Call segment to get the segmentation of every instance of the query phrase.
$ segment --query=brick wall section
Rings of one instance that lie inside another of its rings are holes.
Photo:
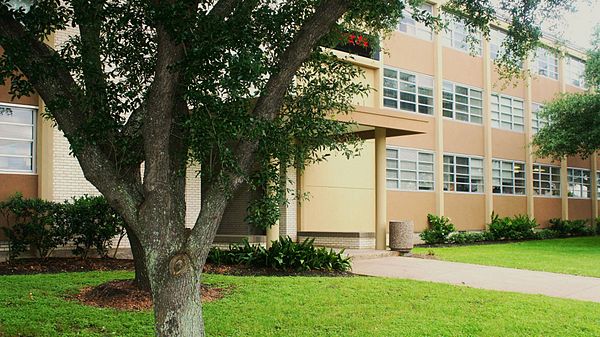
[[[360,249],[375,249],[375,238],[353,237],[337,237],[333,236],[329,237],[312,237],[308,236],[298,235],[298,241],[301,242],[308,238],[314,238],[314,245],[319,246],[335,248]]]
[[[200,177],[196,175],[199,171],[199,166],[189,166],[186,172],[186,188],[185,192],[186,208],[186,227],[191,228],[193,227],[198,216],[201,208],[201,200]]]
[[[288,236],[295,240],[297,239],[297,198],[294,192],[297,191],[296,182],[297,184],[297,173],[295,168],[289,168],[287,174],[287,181],[286,183],[288,191],[294,191],[293,193],[288,193],[287,197],[288,205],[281,208],[281,213],[279,222],[280,230],[280,236]]]

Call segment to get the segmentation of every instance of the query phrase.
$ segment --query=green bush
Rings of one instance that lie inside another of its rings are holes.
[[[518,215],[513,218],[507,217],[501,218],[496,214],[492,212],[491,222],[489,225],[489,230],[494,240],[513,240],[532,239],[536,237],[534,230],[538,225],[534,219],[524,215]]]
[[[429,228],[424,230],[420,235],[421,239],[427,244],[437,244],[448,243],[449,235],[455,231],[455,226],[451,223],[449,218],[442,216],[437,216],[432,214],[428,214],[427,216]]]
[[[2,228],[9,241],[9,256],[11,259],[17,257],[29,248],[40,258],[45,258],[49,256],[55,248],[66,243],[69,238],[69,232],[67,224],[65,223],[64,208],[62,205],[36,198],[30,199],[23,198],[22,194],[16,194],[0,204],[0,209],[7,222],[15,223],[10,227]]]
[[[125,232],[124,227],[124,222],[120,215],[110,206],[104,197],[98,196],[86,196],[77,198],[73,198],[71,203],[65,203],[64,205],[68,226],[70,230],[71,239],[75,245],[73,253],[84,258],[88,257],[92,249],[101,257],[106,257],[108,252],[111,247],[112,239],[118,235],[123,236]]]
[[[587,220],[563,220],[559,218],[549,219],[550,226],[549,228],[559,233],[559,236],[563,237],[574,236],[578,236],[593,235],[593,229],[589,226]]]
[[[490,241],[490,237],[489,232],[483,231],[485,232],[456,232],[449,235],[448,239],[448,243],[457,244],[466,244],[479,242]]]
[[[219,265],[221,264],[230,265],[242,264],[254,267],[265,267],[272,268],[276,270],[297,271],[319,270],[336,271],[346,271],[350,269],[350,258],[344,256],[343,251],[336,252],[331,249],[314,247],[314,239],[307,239],[300,243],[296,243],[289,237],[281,237],[278,241],[273,242],[272,246],[268,249],[258,245],[250,245],[246,239],[239,245],[235,244],[230,246],[228,250],[223,250],[215,247],[210,250],[207,260],[207,262]]]
[[[546,239],[552,239],[560,237],[560,233],[557,231],[550,229],[541,229],[543,230],[536,231],[535,234],[537,239],[545,240]]]

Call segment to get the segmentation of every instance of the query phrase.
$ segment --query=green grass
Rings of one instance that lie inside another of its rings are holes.
[[[347,278],[303,277],[240,277],[205,275],[205,282],[234,286],[233,292],[223,299],[204,305],[207,331],[210,336],[600,336],[600,304],[532,295],[488,291],[448,285],[406,280],[362,277]],[[111,279],[132,277],[130,272],[93,272],[51,275],[9,276],[0,277],[0,336],[148,336],[152,334],[152,314],[148,312],[126,312],[88,307],[64,299],[65,295],[76,291],[82,286],[102,283]]]
[[[497,266],[580,275],[600,277],[600,237],[586,237],[562,239],[530,241],[515,243],[434,248],[415,248],[412,252],[420,254],[428,254],[431,250],[436,257],[442,260]]]

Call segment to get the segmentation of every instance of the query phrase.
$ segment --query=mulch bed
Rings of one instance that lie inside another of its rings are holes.
[[[152,298],[150,292],[139,289],[133,282],[133,280],[115,280],[93,287],[85,287],[77,294],[69,298],[78,301],[86,305],[98,307],[109,308],[132,311],[148,310],[152,309]],[[230,287],[219,287],[211,285],[201,285],[201,297],[203,303],[211,302],[222,298],[233,289]]]
[[[51,273],[74,272],[97,271],[128,270],[134,270],[133,260],[117,259],[108,258],[104,259],[92,258],[87,259],[75,258],[66,258],[54,257],[45,259],[31,258],[16,259],[12,261],[0,263],[0,275],[19,275],[28,274]]]
[[[45,259],[32,258],[16,259],[12,261],[0,263],[0,275],[17,275],[47,273],[79,272],[92,271],[106,271],[121,270],[134,271],[134,265],[133,260],[107,258],[103,259],[93,258],[85,259],[69,257],[54,257]],[[338,272],[320,271],[316,270],[300,272],[275,270],[270,268],[259,268],[249,267],[242,265],[218,265],[206,264],[204,268],[204,272],[214,274],[218,274],[238,276],[326,276],[330,277],[335,276],[353,276],[348,272]]]

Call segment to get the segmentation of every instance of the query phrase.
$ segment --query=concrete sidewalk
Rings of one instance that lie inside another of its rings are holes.
[[[596,302],[600,302],[600,278],[586,277],[571,275],[488,266],[406,257],[385,257],[374,259],[361,259],[353,261],[353,273],[362,275],[409,279],[461,285],[483,289],[518,292],[532,294],[539,294],[556,297]]]

